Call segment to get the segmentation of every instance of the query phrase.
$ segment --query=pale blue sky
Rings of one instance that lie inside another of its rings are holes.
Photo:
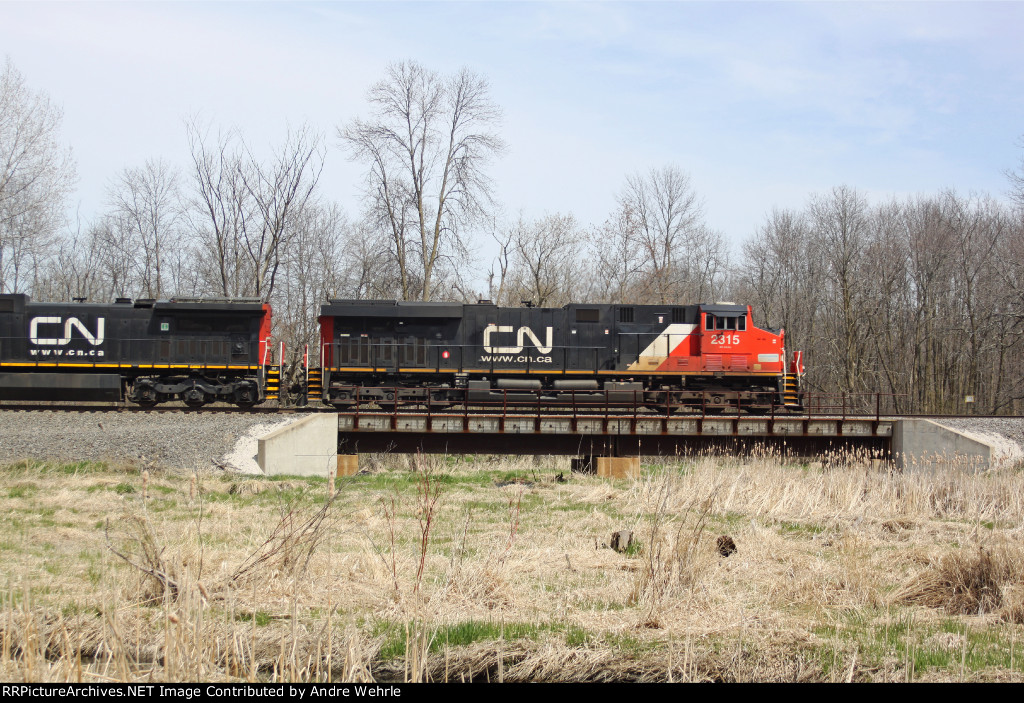
[[[337,146],[335,126],[366,112],[365,93],[389,62],[409,58],[444,73],[466,66],[489,77],[495,101],[502,107],[508,152],[493,167],[499,197],[510,215],[570,211],[586,224],[605,220],[627,173],[673,163],[689,173],[706,204],[706,220],[736,245],[755,231],[771,207],[801,207],[809,195],[843,183],[862,189],[875,201],[953,187],[1003,197],[1007,186],[1003,171],[1019,162],[1024,119],[1024,3],[742,3],[640,2],[196,3],[0,3],[0,56],[8,54],[33,88],[45,91],[64,108],[64,140],[74,148],[80,176],[77,199],[86,219],[102,208],[106,186],[120,170],[158,156],[185,167],[188,158],[183,119],[197,110],[216,125],[236,126],[256,145],[280,141],[287,124],[306,121],[327,133],[330,149],[322,182],[325,192],[356,216],[361,171]]]

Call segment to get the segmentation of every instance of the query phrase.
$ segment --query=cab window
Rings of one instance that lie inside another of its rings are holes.
[[[746,317],[720,317],[709,314],[706,314],[706,320],[705,329],[710,330],[745,331],[746,327]]]

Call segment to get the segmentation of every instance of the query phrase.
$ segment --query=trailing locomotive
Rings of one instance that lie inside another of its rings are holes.
[[[477,304],[347,300],[332,300],[321,308],[321,375],[310,389],[321,393],[324,402],[342,408],[374,403],[387,410],[403,404],[443,407],[455,404],[500,403],[506,405],[641,405],[662,410],[741,408],[756,413],[778,408],[799,409],[803,369],[799,351],[787,366],[783,331],[754,327],[750,307],[732,304],[668,305],[571,304],[561,308],[502,308],[483,300]]]
[[[0,294],[0,400],[130,401],[146,406],[177,400],[195,408],[218,400],[245,408],[276,397],[279,369],[271,364],[270,332],[271,306],[253,300],[181,299],[167,301],[119,299],[113,304],[61,303],[34,303],[24,294]]]

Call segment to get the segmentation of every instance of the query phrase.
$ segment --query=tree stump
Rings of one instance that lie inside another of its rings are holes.
[[[627,551],[634,543],[634,538],[631,530],[619,530],[621,531],[614,532],[611,537],[611,548],[620,553]]]

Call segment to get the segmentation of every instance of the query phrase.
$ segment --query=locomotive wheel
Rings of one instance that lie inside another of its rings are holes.
[[[208,402],[206,394],[200,389],[194,387],[184,391],[181,395],[182,399],[187,406],[193,408],[200,408]]]
[[[431,409],[442,409],[451,407],[452,403],[443,392],[432,392],[427,402],[427,407]]]
[[[143,381],[135,384],[128,396],[128,399],[140,406],[146,408],[154,408],[160,401],[160,395],[150,383]]]
[[[720,415],[725,414],[726,411],[734,409],[734,406],[727,404],[722,396],[715,396],[710,399],[711,403],[705,403],[703,410],[705,415]]]
[[[243,408],[248,408],[252,407],[257,403],[258,395],[255,388],[248,386],[241,386],[235,390],[231,402],[238,407]]]

